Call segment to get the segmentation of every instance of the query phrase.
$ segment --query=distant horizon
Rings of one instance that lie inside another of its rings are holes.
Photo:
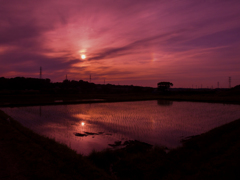
[[[173,82],[175,88],[210,87],[217,88],[219,83],[219,88],[229,88],[229,76],[232,88],[240,83],[240,1],[236,0],[223,1],[219,0],[203,1],[184,0],[180,1],[172,0],[166,1],[146,0],[124,0],[120,1],[104,0],[64,0],[58,1],[50,0],[46,1],[26,0],[19,1],[15,0],[8,1],[0,0],[1,5],[0,38],[0,75],[9,78],[20,76],[39,78],[39,68],[42,67],[42,77],[51,79],[54,83],[64,81],[66,74],[70,80],[82,79],[86,82],[91,74],[91,81],[97,84],[107,83],[114,84],[150,87],[156,87],[158,82],[165,81]]]
[[[123,86],[137,86],[146,87],[157,88],[157,83],[156,86],[145,86],[129,84],[115,84],[103,82],[104,83],[96,83],[89,80],[77,79],[73,80],[69,79],[66,80],[73,81],[77,81],[77,82],[81,81],[85,81],[85,82],[97,84],[102,85],[106,85],[108,84],[118,86],[118,85]],[[180,88],[185,89],[229,89],[229,87],[216,87],[212,86],[208,87],[209,86],[205,87],[201,86],[183,87],[174,87],[174,83],[172,87],[169,88],[174,89],[182,89]],[[0,77],[1,78],[9,79],[14,78],[20,77],[21,78],[25,78],[42,79],[49,79],[51,83],[61,83],[65,80],[67,79],[63,79],[62,81],[53,81],[49,78],[32,77],[29,77],[19,76],[7,78],[2,76],[3,77]],[[239,85],[240,87],[240,84],[233,86],[230,87],[233,88],[234,88],[234,87]],[[166,81],[169,82],[171,81]],[[161,82],[163,82],[162,80]]]

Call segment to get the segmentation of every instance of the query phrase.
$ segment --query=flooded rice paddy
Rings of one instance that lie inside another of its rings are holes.
[[[206,132],[214,128],[240,118],[240,105],[230,105],[209,103],[162,101],[153,100],[153,101],[120,102],[112,103],[95,103],[89,104],[67,105],[23,107],[7,108],[0,108],[5,112],[26,127],[31,129],[38,134],[46,136],[66,145],[82,154],[87,155],[93,150],[100,151],[106,148],[114,148],[115,142],[123,142],[129,140],[137,140],[154,145],[163,146],[170,148],[174,148],[181,145],[181,139]]]

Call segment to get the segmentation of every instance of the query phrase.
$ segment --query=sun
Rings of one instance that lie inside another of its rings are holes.
[[[86,55],[82,54],[81,57],[81,59],[84,59],[82,60],[86,59]]]

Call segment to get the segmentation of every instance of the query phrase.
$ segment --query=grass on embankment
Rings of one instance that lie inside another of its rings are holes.
[[[240,91],[226,90],[224,91],[217,91],[195,92],[188,91],[186,92],[179,92],[157,93],[158,92],[152,93],[130,93],[108,94],[101,94],[95,93],[83,94],[79,93],[71,94],[40,94],[42,93],[34,94],[0,94],[1,103],[0,101],[0,107],[10,107],[23,106],[46,105],[52,105],[69,104],[90,103],[113,102],[135,101],[152,100],[188,101],[202,102],[225,103],[240,104]]]
[[[108,150],[101,152],[94,152],[87,158],[99,167],[103,169],[107,172],[109,169],[120,179],[195,179],[240,179],[239,163],[240,161],[240,119],[220,127],[218,127],[208,132],[198,136],[193,137],[183,142],[183,146],[176,149],[173,149],[166,153],[164,148],[148,148],[142,144],[137,143],[136,145],[127,147],[123,150],[121,149],[113,151]]]
[[[30,130],[24,127],[4,113],[0,110],[0,179],[69,179],[110,179],[108,175],[91,164],[83,157],[67,147],[67,146],[57,143],[53,140],[46,138],[34,133]]]

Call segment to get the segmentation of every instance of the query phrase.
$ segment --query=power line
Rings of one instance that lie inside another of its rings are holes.
[[[40,79],[42,79],[42,67],[40,65]]]
[[[229,77],[229,88],[231,88],[231,77]]]

